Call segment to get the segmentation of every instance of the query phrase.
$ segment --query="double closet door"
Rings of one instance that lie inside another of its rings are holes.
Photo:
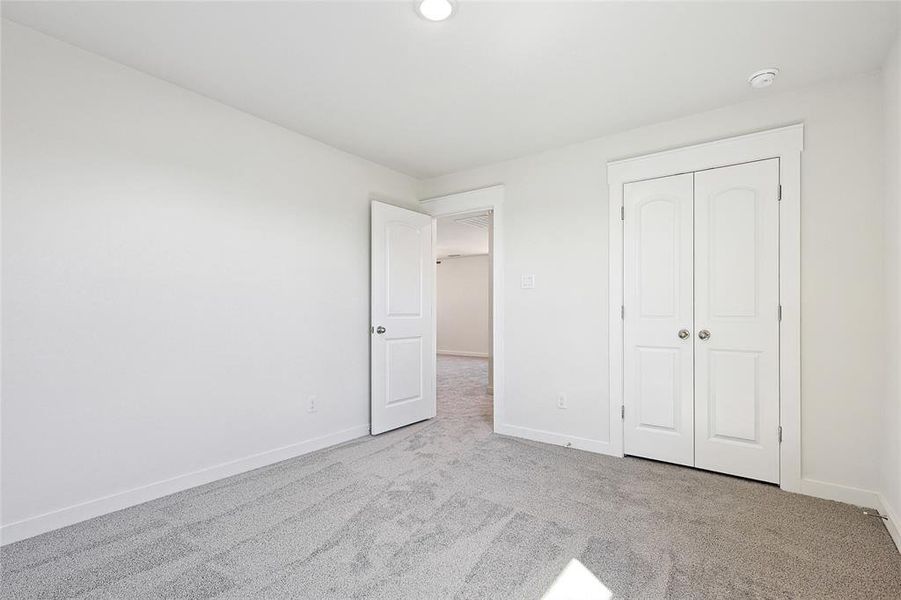
[[[625,184],[624,189],[624,453],[775,483],[779,483],[779,159],[773,159]]]

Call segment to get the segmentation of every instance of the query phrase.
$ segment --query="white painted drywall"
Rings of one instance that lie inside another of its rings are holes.
[[[803,475],[810,480],[852,487],[850,491],[833,485],[819,493],[852,496],[860,489],[868,499],[879,485],[880,422],[884,390],[885,290],[883,267],[883,93],[880,75],[876,73],[768,97],[567,147],[423,182],[423,198],[500,183],[505,184],[506,320],[505,352],[508,425],[556,434],[543,438],[564,440],[576,438],[607,442],[610,430],[607,361],[607,161],[802,121],[805,125],[806,144],[802,159],[802,397]],[[519,289],[521,274],[536,274],[536,289]],[[568,409],[558,409],[555,403],[559,392],[567,393]]]
[[[437,346],[439,354],[451,354],[488,357],[490,349],[489,300],[490,263],[488,254],[472,256],[442,259],[437,266]]]
[[[901,287],[901,200],[901,35],[887,57],[883,73],[885,113],[885,157],[886,197],[885,234],[887,255],[885,264],[887,288],[886,368],[887,385],[883,423],[884,429],[884,448],[880,454],[882,461],[882,490],[885,507],[891,514],[895,528],[896,540],[901,550],[901,535],[897,534],[901,526]]]
[[[2,514],[6,541],[126,504],[369,432],[369,196],[414,204],[416,181],[202,97],[5,21],[2,34],[3,224]],[[310,395],[318,397],[316,413],[306,411]]]

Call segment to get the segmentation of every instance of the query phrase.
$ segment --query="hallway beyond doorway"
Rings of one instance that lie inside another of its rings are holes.
[[[487,358],[438,355],[437,360],[437,418],[454,417],[480,417],[479,421],[491,427],[493,412],[492,396],[488,394],[488,366],[489,362]]]

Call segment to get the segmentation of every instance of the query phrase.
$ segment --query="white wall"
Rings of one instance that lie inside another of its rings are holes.
[[[881,453],[883,482],[884,508],[891,514],[896,543],[901,547],[901,455],[901,288],[901,183],[901,72],[901,35],[887,57],[884,72],[886,208],[885,235],[887,246],[886,274],[887,288],[887,366],[888,386],[885,398],[884,431],[885,447]]]
[[[6,21],[2,38],[3,166],[3,334],[2,507],[4,542],[185,487],[368,432],[369,196],[414,203],[416,181]],[[306,412],[309,395],[318,395],[318,413]]]
[[[506,320],[506,419],[511,426],[548,432],[579,447],[595,447],[609,440],[607,329],[607,204],[606,161],[801,121],[805,123],[806,144],[802,159],[802,467],[810,492],[837,497],[872,499],[880,481],[878,461],[884,382],[883,168],[883,98],[879,73],[790,93],[766,94],[749,102],[618,134],[528,157],[425,181],[420,195],[428,197],[500,183],[505,184]],[[535,273],[537,289],[523,290],[518,286],[521,273]],[[556,408],[556,395],[561,391],[568,395],[568,410]],[[818,485],[817,480],[857,489]]]
[[[437,268],[437,346],[439,354],[455,354],[487,357],[489,353],[490,327],[489,322],[489,296],[490,264],[489,255],[477,255],[442,259]]]

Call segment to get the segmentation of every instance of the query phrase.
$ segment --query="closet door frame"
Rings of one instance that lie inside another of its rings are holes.
[[[803,493],[801,462],[800,273],[800,237],[801,153],[803,149],[804,125],[801,123],[615,161],[607,162],[607,180],[609,188],[609,303],[609,370],[610,424],[609,437],[611,454],[623,457],[624,437],[623,407],[624,389],[623,360],[624,356],[623,305],[623,213],[624,185],[633,182],[774,158],[778,158],[781,189],[779,246],[779,282],[782,317],[780,332],[780,407],[779,411],[782,440],[780,447],[780,486],[783,490]]]

